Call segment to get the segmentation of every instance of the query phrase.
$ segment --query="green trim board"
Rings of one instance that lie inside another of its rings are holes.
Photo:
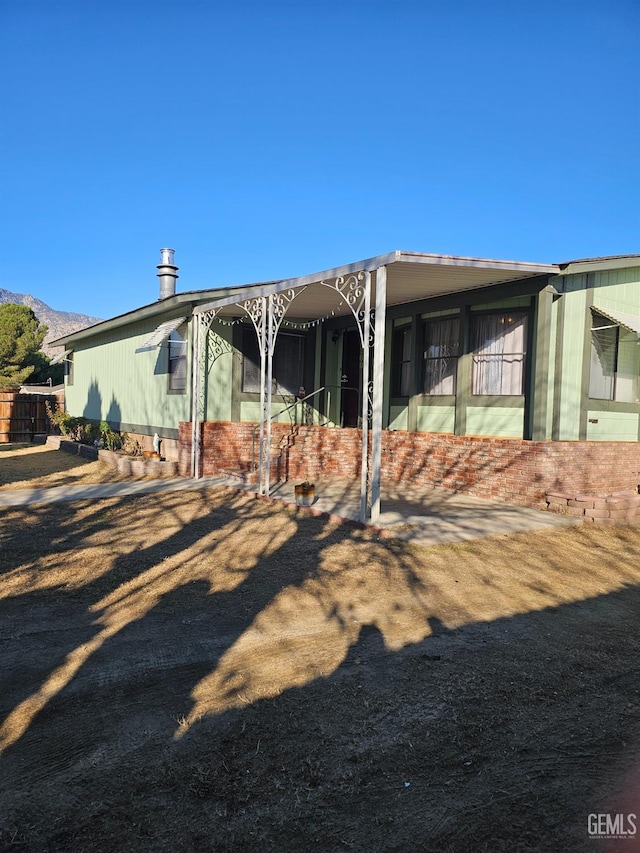
[[[581,391],[579,426],[578,440],[586,440],[588,429],[588,404],[589,396],[591,339],[592,316],[590,309],[593,304],[593,287],[588,286],[585,293],[585,308],[583,326],[582,374],[580,387]],[[594,274],[590,272],[587,276],[587,281],[588,285],[592,283],[594,278]]]
[[[562,367],[555,380],[561,384],[557,440],[580,440],[580,416],[583,397],[583,362],[585,355],[585,344],[584,339],[588,312],[586,292],[583,288],[562,297],[563,317],[563,325],[562,334],[557,336],[562,342]]]
[[[561,414],[562,396],[564,345],[564,316],[565,302],[564,298],[560,297],[554,302],[556,315],[555,332],[556,347],[555,345],[552,415],[552,423],[551,436],[552,440],[559,440],[561,427]]]
[[[161,439],[174,440],[178,440],[179,436],[179,428],[168,428],[156,425],[149,425],[133,424],[124,422],[118,425],[112,424],[110,425],[118,431],[142,435],[152,435],[157,433]]]
[[[549,284],[549,276],[541,276],[533,278],[496,285],[476,290],[471,290],[439,296],[417,301],[411,303],[413,314],[422,314],[471,306],[494,303],[521,296],[533,296]],[[407,303],[396,306],[390,306],[387,311],[388,318],[393,319],[407,315]]]
[[[559,301],[556,295],[552,294],[551,311],[549,318],[550,331],[549,332],[549,349],[548,370],[546,394],[547,399],[546,408],[546,420],[545,439],[552,439],[554,408],[555,373],[556,367],[556,361],[555,357],[556,347],[560,343],[557,339],[557,314]]]
[[[528,399],[525,405],[525,418],[524,437],[533,440],[544,440],[548,437],[547,430],[547,415],[552,306],[553,294],[549,288],[545,288],[536,295],[534,310],[530,314],[530,346],[529,367],[527,374]]]
[[[524,296],[517,296],[496,301],[496,302],[485,302],[471,306],[471,311],[491,311],[528,308],[531,305],[532,295],[526,295]]]
[[[470,333],[471,314],[469,306],[464,306],[460,313],[460,335],[462,350],[458,358],[456,378],[456,390],[454,424],[454,434],[464,436],[467,432],[467,408],[471,397],[472,357],[470,350]]]

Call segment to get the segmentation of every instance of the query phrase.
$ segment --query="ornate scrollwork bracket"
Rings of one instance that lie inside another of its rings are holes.
[[[366,295],[365,270],[345,275],[339,276],[334,280],[319,282],[324,286],[335,291],[341,298],[340,304],[346,304],[350,309],[356,321],[363,350],[367,345],[372,347],[375,332],[374,327],[375,311],[369,311],[369,329],[368,336],[365,330],[366,324]],[[365,342],[365,335],[368,340]]]

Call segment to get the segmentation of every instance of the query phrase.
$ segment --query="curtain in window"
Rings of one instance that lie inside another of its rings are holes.
[[[459,350],[459,317],[426,322],[424,329],[424,355],[425,361],[424,370],[423,393],[431,395],[452,395],[456,393],[456,375]]]
[[[481,315],[473,317],[474,327],[472,393],[476,395],[519,395],[523,393],[524,367],[526,348],[527,316],[524,312]]]

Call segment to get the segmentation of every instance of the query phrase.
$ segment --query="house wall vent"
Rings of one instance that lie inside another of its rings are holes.
[[[176,294],[176,280],[179,276],[177,274],[178,267],[174,263],[174,258],[175,250],[170,248],[161,248],[161,263],[156,267],[159,271],[157,275],[160,279],[159,296],[160,301]]]

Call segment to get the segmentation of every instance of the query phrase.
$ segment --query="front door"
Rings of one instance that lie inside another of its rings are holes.
[[[344,427],[358,427],[361,412],[360,407],[360,392],[362,369],[362,349],[360,335],[357,329],[351,329],[344,332],[343,339],[342,370],[341,382],[342,386],[341,397],[340,424]]]

